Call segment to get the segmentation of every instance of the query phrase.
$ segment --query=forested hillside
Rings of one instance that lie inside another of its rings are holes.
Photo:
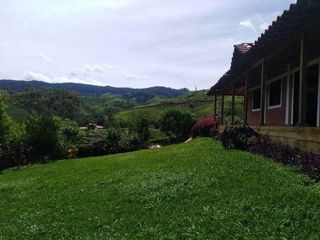
[[[98,123],[102,125],[115,114],[121,111],[126,110],[139,105],[145,104],[162,99],[169,99],[178,97],[190,91],[186,89],[179,90],[163,87],[154,87],[142,89],[122,88],[118,88],[106,86],[105,87],[72,83],[53,84],[37,81],[24,81],[0,80],[0,94],[5,97],[9,115],[18,120],[23,120],[27,118],[31,115],[37,115],[41,114],[50,115],[56,115],[72,119],[83,125],[91,122]]]
[[[56,89],[65,90],[79,93],[79,94],[87,96],[97,96],[105,94],[111,94],[120,95],[126,98],[132,99],[136,99],[140,103],[145,103],[150,100],[157,97],[164,98],[169,98],[176,97],[188,92],[188,89],[180,89],[178,90],[170,88],[164,87],[154,87],[142,89],[124,88],[119,88],[108,86],[98,86],[82,84],[74,83],[50,83],[38,81],[27,81],[5,80],[0,80],[0,89],[6,90],[10,92],[22,92],[30,88],[37,89],[49,88]]]
[[[207,91],[202,91],[190,92],[175,98],[169,99],[159,99],[145,105],[140,105],[117,113],[115,117],[122,120],[127,120],[136,115],[142,115],[148,117],[151,122],[157,122],[158,118],[160,117],[161,113],[169,109],[177,109],[190,112],[190,113],[194,114],[197,119],[211,115],[213,115],[214,111],[214,97],[206,95]],[[240,123],[242,121],[243,113],[243,97],[237,97],[235,109],[236,121]],[[231,97],[225,97],[224,115],[227,122],[230,121],[231,115]],[[217,104],[217,113],[220,114],[221,110],[221,99],[218,99]]]

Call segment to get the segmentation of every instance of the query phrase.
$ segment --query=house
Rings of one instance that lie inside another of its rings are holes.
[[[228,95],[232,96],[232,108],[234,113],[234,99],[236,95],[244,97],[244,122],[253,127],[258,131],[284,143],[309,151],[320,153],[320,13],[320,0],[298,0],[296,4],[292,4],[288,10],[284,11],[260,37],[253,43],[244,43],[235,46],[230,68],[210,90],[207,94],[215,96],[215,106],[217,106],[217,98],[221,96],[222,102],[221,118],[223,119],[224,97]],[[234,117],[231,122],[234,123]]]
[[[80,127],[80,130],[95,130],[104,129],[104,127],[102,126],[97,125],[97,124],[90,123],[86,126],[82,127]]]

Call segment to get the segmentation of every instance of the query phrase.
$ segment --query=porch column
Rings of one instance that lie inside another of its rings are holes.
[[[265,60],[262,60],[261,67],[261,92],[260,109],[260,125],[264,125],[265,123],[265,105],[266,89],[266,85],[265,68]]]
[[[299,106],[299,125],[303,127],[306,123],[306,110],[307,90],[306,86],[307,82],[307,66],[306,45],[306,37],[307,39],[306,33],[301,34],[300,47],[300,77]]]
[[[248,73],[246,73],[245,76],[245,88],[244,103],[244,124],[247,125],[248,123],[248,98],[249,94],[247,93],[249,93],[248,84]]]
[[[214,100],[214,115],[216,118],[217,114],[217,94],[215,91]]]
[[[232,115],[231,124],[234,125],[234,121],[235,107],[235,90],[233,85],[232,87],[232,100],[231,115]]]
[[[288,64],[287,69],[287,73],[286,94],[286,118],[285,123],[286,125],[290,125],[292,121],[290,116],[291,116],[290,106],[292,106],[290,95],[294,93],[291,93],[291,76],[290,72],[291,68],[290,64]]]
[[[317,110],[318,108],[317,117],[317,127],[320,127],[320,63],[319,61],[319,65],[318,80],[318,106]]]
[[[222,92],[221,99],[221,124],[224,124],[224,92]]]

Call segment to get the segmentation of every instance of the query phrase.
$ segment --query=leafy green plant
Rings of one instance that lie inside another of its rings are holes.
[[[315,180],[320,181],[320,155],[318,155],[302,151],[296,148],[293,148],[287,145],[277,142],[273,141],[268,137],[262,136],[251,138],[248,151],[252,153],[261,155],[282,163],[287,165],[291,165],[301,167],[303,171]]]
[[[126,128],[112,128],[108,130],[108,132],[103,140],[95,141],[89,143],[83,144],[78,145],[78,150],[77,157],[99,156],[111,154],[120,153],[136,150],[142,147],[138,137],[136,133]]]
[[[166,111],[165,111],[160,120],[160,129],[173,141],[181,141],[185,140],[190,136],[191,130],[195,122],[195,117],[190,113],[175,109],[171,109]]]
[[[0,143],[3,143],[6,139],[7,135],[9,134],[10,128],[10,119],[6,112],[6,106],[3,100],[1,98],[0,100]]]
[[[30,145],[33,148],[35,156],[38,156],[41,161],[47,160],[51,160],[65,157],[68,149],[74,144],[76,144],[80,135],[79,129],[77,125],[70,120],[66,120],[61,118],[55,117],[54,118],[41,116],[39,117],[35,117],[29,118],[26,122],[26,143]]]
[[[220,139],[224,147],[229,149],[233,149],[246,150],[249,148],[252,137],[257,137],[260,135],[251,128],[245,125],[241,126],[226,127],[220,137]]]
[[[78,117],[80,104],[80,98],[78,94],[64,90],[50,89],[30,89],[21,93],[15,94],[12,98],[12,102],[19,107],[28,111],[32,116],[40,115],[48,117],[49,116],[59,116],[63,118],[69,118],[74,120]]]
[[[82,138],[79,127],[77,123],[69,119],[65,119],[58,117],[54,117],[53,120],[58,124],[59,134],[60,135],[59,138],[61,139],[64,151],[65,150],[66,150],[78,143],[81,139]]]
[[[35,117],[29,118],[26,122],[26,141],[34,150],[34,154],[39,157],[41,161],[51,159],[55,159],[60,157],[64,154],[61,154],[62,150],[59,140],[59,127],[57,123],[53,118],[40,116],[42,117]]]
[[[143,117],[138,117],[135,121],[134,131],[137,133],[138,141],[139,139],[140,144],[144,144],[149,141],[150,135],[150,128],[149,130],[150,125],[149,121],[147,118]]]
[[[28,156],[30,152],[30,147],[25,144],[24,141],[25,133],[23,124],[14,121],[7,115],[6,110],[6,106],[3,100],[0,98],[0,169],[2,169],[14,166],[19,166],[28,162]]]

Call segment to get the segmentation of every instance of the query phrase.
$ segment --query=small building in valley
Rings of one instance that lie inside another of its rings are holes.
[[[290,145],[298,147],[304,150],[320,153],[320,13],[320,0],[298,0],[296,4],[292,4],[289,9],[283,12],[257,40],[253,43],[244,43],[235,46],[231,67],[209,91],[208,95],[214,95],[217,103],[217,98],[221,97],[222,101],[221,108],[221,117],[223,120],[224,96],[229,95],[233,96],[232,107],[234,113],[234,96],[244,96],[244,122],[261,132]],[[234,123],[234,117],[231,122]]]

